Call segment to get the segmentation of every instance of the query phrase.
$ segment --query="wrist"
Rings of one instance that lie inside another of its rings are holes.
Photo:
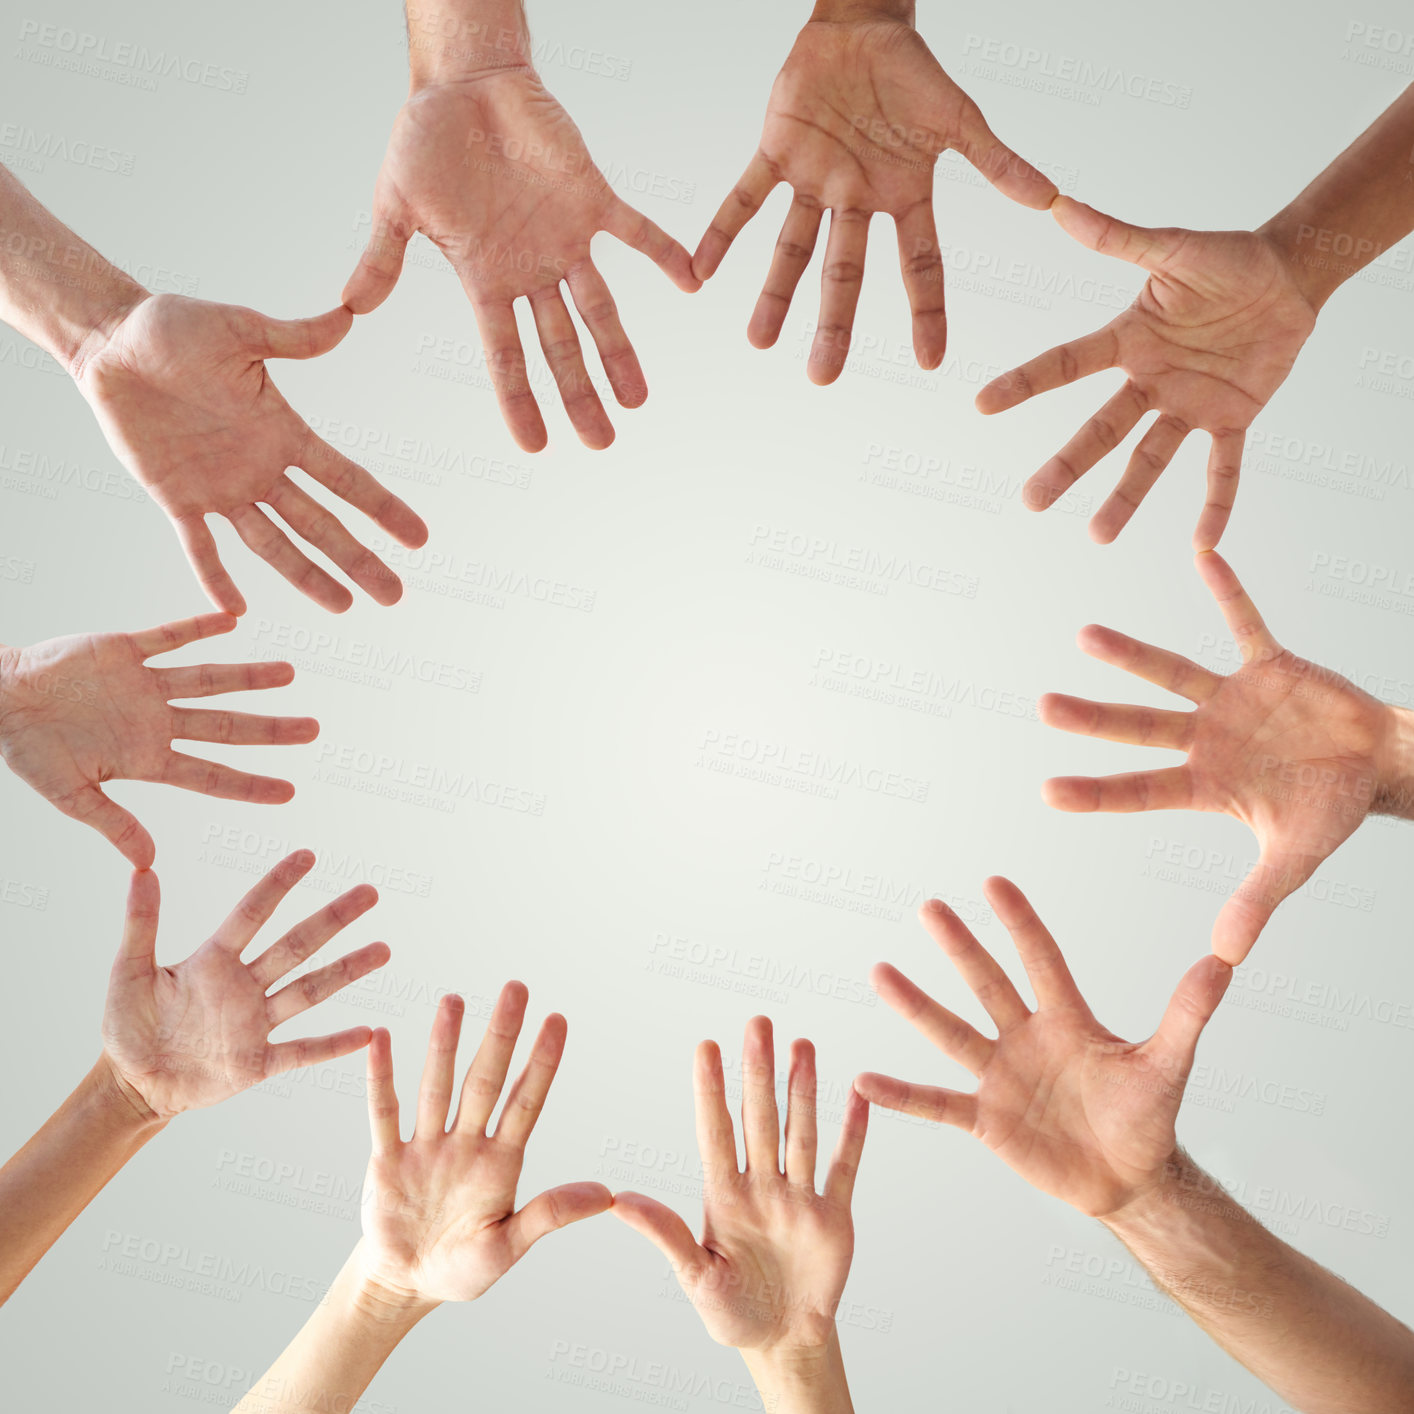
[[[784,1343],[769,1347],[742,1349],[741,1354],[769,1409],[776,1407],[786,1394],[803,1394],[847,1389],[837,1329],[832,1327],[827,1339],[819,1345],[800,1345]]]
[[[124,1079],[105,1050],[92,1068],[85,1082],[91,1104],[96,1113],[105,1117],[113,1125],[131,1130],[135,1134],[147,1135],[163,1128],[170,1118],[155,1111],[129,1082]]]
[[[408,4],[407,15],[411,91],[479,78],[508,69],[532,69],[530,36],[521,0],[487,0],[472,7],[462,3]]]
[[[811,22],[841,23],[889,20],[915,26],[915,0],[816,0],[811,16]]]
[[[1414,819],[1414,712],[1385,703],[1387,728],[1377,756],[1377,785],[1370,809],[1374,813]]]
[[[360,1239],[346,1268],[348,1299],[355,1310],[369,1322],[380,1327],[411,1327],[442,1303],[426,1296],[413,1287],[391,1280],[374,1270],[365,1239]]]
[[[1181,1148],[1176,1148],[1154,1180],[1137,1189],[1123,1204],[1107,1213],[1096,1215],[1102,1223],[1123,1240],[1130,1234],[1163,1226],[1180,1209],[1190,1207],[1205,1194],[1220,1191],[1216,1182],[1201,1170]]]
[[[1361,266],[1342,259],[1332,251],[1332,232],[1309,219],[1309,214],[1288,206],[1255,230],[1256,234],[1266,239],[1283,262],[1292,281],[1314,311],[1318,313],[1324,304],[1342,283]]]

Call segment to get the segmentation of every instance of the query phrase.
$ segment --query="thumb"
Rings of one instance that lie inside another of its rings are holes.
[[[1060,196],[1051,207],[1052,214],[1065,232],[1088,249],[1136,264],[1148,270],[1156,269],[1181,243],[1188,233],[1176,228],[1147,228],[1127,223],[1067,196]]]
[[[1220,958],[1208,955],[1192,966],[1181,979],[1171,998],[1158,1028],[1147,1047],[1163,1066],[1179,1091],[1186,1082],[1202,1031],[1216,1010],[1232,978],[1232,968]]]
[[[506,1231],[514,1261],[518,1261],[533,1244],[547,1234],[573,1223],[609,1210],[613,1201],[612,1194],[604,1185],[592,1182],[579,1182],[563,1185],[543,1192],[506,1220]]]
[[[327,353],[341,342],[352,326],[354,316],[347,307],[340,305],[335,309],[315,317],[292,320],[283,320],[262,316],[253,350],[262,358],[307,359]]]
[[[688,1226],[676,1212],[657,1200],[633,1192],[614,1195],[612,1212],[632,1229],[648,1239],[660,1250],[677,1273],[697,1265],[701,1251]]]
[[[1219,913],[1212,933],[1212,952],[1233,967],[1244,960],[1278,905],[1312,876],[1325,856],[1275,849],[1264,849],[1244,880]]]
[[[359,262],[342,293],[343,304],[355,314],[366,314],[379,306],[393,290],[401,273],[407,246],[415,230],[414,224],[404,213],[395,212],[375,201],[371,233]]]
[[[121,976],[126,979],[147,974],[155,969],[155,952],[160,902],[160,891],[157,877],[149,868],[134,871],[131,879],[122,938],[113,970],[115,977]]]
[[[150,834],[131,813],[111,800],[99,786],[89,783],[70,795],[58,799],[54,802],[62,812],[100,832],[137,870],[149,869],[155,857],[155,846]]]

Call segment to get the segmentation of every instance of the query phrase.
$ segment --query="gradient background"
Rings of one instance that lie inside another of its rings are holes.
[[[382,903],[341,941],[389,940],[393,962],[305,1028],[388,1024],[405,1101],[412,1095],[436,996],[460,989],[474,1019],[511,975],[571,1019],[568,1057],[528,1156],[522,1193],[590,1176],[698,1211],[689,1057],[704,1035],[735,1057],[744,1020],[758,1010],[817,1043],[827,1119],[860,1068],[957,1085],[966,1079],[867,992],[867,967],[887,957],[969,1017],[978,1010],[912,917],[930,892],[953,900],[1015,974],[1015,955],[979,900],[986,873],[1015,877],[1054,930],[1099,1018],[1123,1036],[1146,1036],[1254,851],[1249,833],[1223,816],[1065,817],[1039,802],[1045,775],[1167,764],[1168,757],[1045,731],[1033,703],[1047,689],[1159,703],[1165,696],[1079,654],[1073,632],[1094,619],[1228,668],[1234,652],[1188,558],[1208,440],[1193,436],[1116,546],[1091,545],[1084,520],[1120,475],[1114,456],[1044,517],[1022,510],[1019,485],[1121,381],[1109,373],[988,422],[970,400],[992,374],[1108,320],[1141,284],[1138,271],[1079,249],[1047,217],[1007,203],[949,155],[936,182],[952,344],[940,373],[916,369],[890,223],[877,222],[849,371],[828,391],[805,379],[819,256],[774,352],[753,352],[743,332],[789,197],[779,189],[700,295],[682,296],[645,260],[603,236],[595,248],[652,386],[605,455],[582,450],[551,391],[547,452],[519,454],[495,410],[465,297],[432,248],[419,240],[396,294],[326,359],[273,367],[293,406],[413,503],[434,531],[398,608],[324,615],[214,526],[251,608],[237,632],[180,660],[290,657],[296,684],[238,705],[318,716],[315,746],[230,750],[224,759],[296,781],[290,806],[246,807],[138,784],[113,788],[155,834],[164,899],[159,958],[182,959],[285,849],[308,844],[322,863],[276,918],[285,927],[361,876],[384,882]],[[206,7],[12,6],[0,60],[0,157],[78,232],[150,285],[295,316],[333,305],[363,243],[374,178],[407,79],[402,17],[394,0]],[[10,1302],[0,1326],[12,1405],[169,1413],[231,1404],[292,1336],[354,1242],[367,1136],[359,1056],[183,1118],[143,1151],[77,1222]],[[1189,3],[1154,29],[1118,5],[923,7],[922,32],[1001,135],[1075,194],[1138,222],[1249,228],[1279,208],[1414,75],[1414,35],[1403,7]],[[920,1403],[979,1412],[1281,1408],[1154,1291],[1101,1227],[1031,1189],[967,1136],[875,1113],[856,1198],[857,1248],[841,1333],[859,1407]],[[1402,1100],[1414,1003],[1402,830],[1374,822],[1278,913],[1206,1035],[1179,1132],[1196,1157],[1287,1238],[1385,1305],[1407,1307],[1409,1134]],[[1409,247],[1393,250],[1333,299],[1296,371],[1257,423],[1226,552],[1283,643],[1414,706],[1409,598],[1361,587],[1409,571],[1412,268]],[[757,1408],[740,1359],[708,1341],[655,1250],[608,1216],[548,1240],[475,1308],[439,1310],[398,1351],[360,1409]],[[806,9],[728,1],[705,10],[536,0],[531,15],[541,71],[620,190],[691,247],[754,149],[769,87]],[[0,332],[4,640],[147,626],[207,608],[162,513],[134,492],[58,367],[6,329]],[[127,873],[116,852],[5,777],[1,912],[7,985],[2,1149],[18,1148],[91,1064]],[[852,589],[807,577],[807,556],[761,559],[763,529],[942,566],[973,593]],[[52,23],[228,69],[230,86],[64,72],[24,28]],[[540,816],[447,797],[434,808],[369,794],[373,775],[330,776],[345,746],[543,796]],[[830,800],[740,774],[761,742],[926,782],[924,803],[847,787]],[[510,595],[460,603],[445,592],[468,559],[594,592],[591,612]],[[931,674],[935,690],[889,704],[846,690],[822,665],[839,653],[871,673]],[[1155,84],[1161,102],[1045,79],[1064,58]],[[400,648],[429,679],[348,667]],[[245,1273],[205,1289],[190,1278],[203,1260]],[[76,143],[101,147],[104,171],[70,160]]]

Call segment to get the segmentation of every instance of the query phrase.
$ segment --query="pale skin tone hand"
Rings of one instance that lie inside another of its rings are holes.
[[[1137,444],[1114,491],[1090,521],[1091,539],[1108,544],[1121,532],[1191,430],[1211,434],[1206,499],[1192,540],[1196,551],[1214,548],[1226,527],[1235,500],[1246,430],[1283,382],[1316,323],[1316,311],[1303,292],[1281,247],[1267,234],[1241,231],[1211,232],[1132,226],[1064,196],[1051,209],[1061,228],[1087,248],[1138,264],[1149,276],[1133,304],[1100,330],[1052,349],[993,381],[979,392],[975,404],[986,415],[1010,409],[1038,394],[1115,367],[1127,374],[1125,383],[1064,447],[1027,482],[1024,497],[1029,509],[1045,510],[1128,436],[1147,412],[1159,414]]]
[[[1114,741],[1186,752],[1183,765],[1103,777],[1057,777],[1043,786],[1047,802],[1061,810],[1126,812],[1183,809],[1226,813],[1248,825],[1261,846],[1259,860],[1215,920],[1212,951],[1234,966],[1245,958],[1278,904],[1304,884],[1375,806],[1394,740],[1390,708],[1337,674],[1298,657],[1278,645],[1229,566],[1214,552],[1198,556],[1199,573],[1217,601],[1244,661],[1229,675],[1216,674],[1181,656],[1095,625],[1082,629],[1078,642],[1086,653],[1191,700],[1195,710],[1179,712],[1047,694],[1039,700],[1040,717],[1048,726]]]
[[[381,305],[398,281],[408,241],[420,231],[438,247],[457,273],[474,312],[503,419],[519,447],[533,453],[547,445],[547,430],[530,382],[515,313],[516,300],[527,299],[543,351],[574,429],[586,446],[602,450],[614,440],[614,430],[586,369],[579,336],[560,287],[566,285],[619,404],[633,409],[648,396],[643,370],[622,325],[612,294],[591,258],[591,239],[602,230],[647,256],[683,291],[698,289],[686,249],[616,195],[592,160],[576,125],[527,64],[503,66],[460,79],[417,86],[397,117],[376,186],[370,241],[342,296],[347,307],[361,315]]]
[[[882,14],[840,20],[822,19],[817,16],[804,26],[772,89],[759,149],[700,241],[692,266],[703,280],[714,274],[735,238],[779,182],[790,184],[793,196],[761,295],[748,326],[748,339],[759,349],[775,345],[797,286],[811,259],[826,210],[831,216],[821,275],[820,314],[806,371],[816,384],[832,383],[845,367],[863,278],[869,222],[876,212],[893,217],[918,363],[929,370],[941,364],[946,344],[944,276],[933,211],[933,169],[942,151],[956,149],[1003,194],[1031,208],[1045,209],[1056,196],[1056,186],[994,136],[976,104],[948,77],[910,23]]]
[[[363,1237],[357,1258],[363,1279],[403,1304],[474,1300],[485,1292],[545,1234],[609,1209],[612,1198],[604,1185],[581,1181],[549,1189],[517,1208],[516,1193],[526,1146],[543,1108],[563,1052],[567,1030],[564,1017],[554,1013],[543,1021],[524,1068],[507,1092],[506,1081],[525,1015],[529,992],[521,982],[510,982],[503,988],[452,1111],[457,1049],[464,1011],[460,996],[444,996],[435,1018],[419,1092],[414,1133],[406,1142],[401,1137],[388,1031],[375,1031],[368,1052],[368,1087],[373,1148],[364,1188]],[[490,1120],[505,1091],[505,1100],[494,1128]]]
[[[147,659],[232,630],[238,621],[231,615],[211,614],[141,632],[78,635],[0,651],[0,752],[12,771],[64,813],[98,830],[138,869],[148,868],[155,855],[154,841],[133,815],[107,797],[102,787],[107,780],[128,779],[169,784],[219,798],[266,804],[287,802],[295,791],[286,781],[244,772],[173,750],[174,739],[238,745],[280,745],[311,742],[318,734],[318,723],[310,718],[265,716],[171,705],[173,701],[282,686],[293,680],[293,667],[282,662],[152,667]]]
[[[970,1093],[873,1074],[858,1076],[855,1088],[872,1103],[964,1129],[980,1140],[1029,1183],[1089,1215],[1103,1218],[1160,1182],[1177,1147],[1175,1121],[1201,1032],[1227,989],[1232,970],[1217,958],[1206,956],[1183,976],[1154,1035],[1143,1043],[1128,1042],[1110,1032],[1093,1016],[1067,968],[1059,948],[1018,888],[1007,880],[992,877],[985,884],[986,899],[1011,936],[1036,996],[1036,1009],[1028,1007],[1006,973],[947,905],[934,899],[920,910],[920,919],[993,1021],[998,1036],[987,1037],[888,964],[877,965],[870,978],[881,997],[944,1054],[977,1077],[977,1089]]]
[[[271,358],[312,358],[335,348],[351,327],[352,317],[343,307],[311,320],[277,320],[244,308],[164,294],[142,296],[101,339],[84,344],[71,370],[117,457],[167,513],[203,589],[216,607],[239,616],[246,601],[223,565],[205,517],[224,516],[247,546],[301,592],[326,609],[342,613],[354,602],[350,590],[295,544],[268,512],[380,604],[394,604],[402,594],[397,576],[289,472],[294,467],[409,547],[425,544],[427,529],[419,517],[364,470],[314,434],[277,391],[264,361]]]
[[[247,962],[241,957],[287,894],[314,864],[314,854],[301,850],[282,861],[246,895],[208,941],[182,963],[159,966],[155,954],[160,897],[156,876],[147,870],[133,874],[123,941],[112,971],[103,1024],[104,1060],[134,1107],[145,1116],[165,1120],[185,1111],[213,1105],[283,1072],[345,1056],[367,1045],[372,1032],[362,1025],[328,1035],[271,1042],[270,1032],[386,963],[390,955],[385,943],[372,943],[279,987],[278,982],[377,902],[377,892],[366,884],[351,890],[289,930]]]
[[[784,1146],[776,1097],[773,1037],[769,1018],[757,1017],[748,1022],[743,1047],[742,1127],[746,1164],[740,1169],[731,1113],[727,1105],[720,1051],[712,1041],[699,1045],[694,1068],[697,1132],[704,1177],[703,1231],[699,1242],[675,1211],[650,1197],[629,1193],[615,1194],[613,1213],[660,1248],[715,1342],[779,1358],[823,1351],[834,1341],[835,1316],[853,1256],[852,1193],[867,1128],[868,1104],[851,1090],[838,1146],[818,1192],[816,1185],[816,1076],[814,1047],[801,1039],[792,1044]]]

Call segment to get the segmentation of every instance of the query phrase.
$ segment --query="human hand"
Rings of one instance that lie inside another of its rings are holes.
[[[354,602],[350,591],[296,547],[257,503],[267,505],[296,534],[318,549],[381,605],[396,603],[403,589],[397,576],[287,473],[296,466],[409,547],[425,544],[427,528],[414,512],[361,468],[314,434],[277,391],[264,362],[270,358],[312,358],[335,348],[351,327],[352,317],[343,307],[312,319],[277,320],[244,308],[160,293],[141,297],[95,347],[84,346],[72,372],[117,457],[168,514],[202,588],[217,608],[240,615],[247,602],[223,567],[205,516],[224,515],[248,547],[321,607],[342,613]]]
[[[311,718],[273,717],[171,706],[170,700],[284,686],[294,678],[291,664],[280,662],[152,668],[144,660],[231,630],[237,625],[232,615],[210,614],[141,632],[77,635],[0,651],[0,752],[12,771],[64,813],[97,829],[138,869],[146,869],[156,856],[152,838],[132,814],[106,796],[101,783],[118,778],[170,784],[219,798],[266,804],[287,802],[295,792],[287,781],[248,773],[172,750],[173,739],[241,745],[310,743],[318,734],[318,723]]]
[[[1200,574],[1221,609],[1243,658],[1240,669],[1220,676],[1183,657],[1093,624],[1078,635],[1082,651],[1186,698],[1196,705],[1191,713],[1091,701],[1048,693],[1038,703],[1045,724],[1083,735],[1186,752],[1182,766],[1103,777],[1056,777],[1042,787],[1046,802],[1061,810],[1125,812],[1182,809],[1228,813],[1249,826],[1260,844],[1260,858],[1215,920],[1212,951],[1234,966],[1244,959],[1280,901],[1295,892],[1380,803],[1381,795],[1400,774],[1395,763],[1400,735],[1393,710],[1339,675],[1284,650],[1273,638],[1229,565],[1213,551],[1196,557]]]
[[[1142,1045],[1124,1041],[1103,1027],[1090,1012],[1055,942],[1019,889],[1004,878],[991,878],[984,884],[986,899],[1011,936],[1035,993],[1038,1008],[1031,1012],[1002,968],[946,904],[934,899],[922,907],[919,916],[999,1030],[991,1039],[936,1002],[889,964],[877,964],[870,979],[882,998],[946,1055],[969,1070],[980,1082],[971,1095],[870,1073],[857,1077],[854,1087],[872,1103],[968,1130],[1031,1184],[1091,1216],[1108,1216],[1162,1180],[1176,1149],[1175,1122],[1200,1035],[1227,988],[1232,969],[1211,955],[1202,959],[1181,978],[1155,1034]]]
[[[1064,196],[1051,208],[1062,229],[1087,248],[1138,264],[1150,275],[1133,304],[1100,330],[1052,349],[994,380],[978,393],[975,405],[986,415],[1008,410],[1036,395],[1106,369],[1122,367],[1128,380],[1070,442],[1027,481],[1023,496],[1030,509],[1045,510],[1131,432],[1147,411],[1160,414],[1138,443],[1117,486],[1089,523],[1092,540],[1109,544],[1120,533],[1192,429],[1211,434],[1206,501],[1192,541],[1198,551],[1215,548],[1227,524],[1236,495],[1246,429],[1285,379],[1317,319],[1278,244],[1264,234],[1135,227]]]
[[[516,442],[526,452],[540,451],[547,443],[546,427],[529,381],[514,309],[516,299],[528,298],[542,348],[574,428],[585,445],[599,450],[611,444],[615,433],[586,370],[578,335],[559,287],[564,281],[595,344],[614,395],[623,407],[639,407],[647,397],[646,381],[609,289],[591,258],[591,239],[603,230],[648,256],[685,292],[699,288],[686,249],[615,194],[593,161],[575,124],[526,63],[480,72],[471,78],[418,85],[396,119],[375,190],[371,238],[342,296],[346,307],[361,315],[382,304],[398,280],[408,242],[419,230],[438,246],[458,276],[473,308],[503,418]]]
[[[714,1341],[748,1351],[797,1358],[828,1349],[835,1337],[835,1315],[853,1256],[852,1192],[867,1128],[868,1105],[851,1090],[839,1141],[821,1192],[816,1193],[816,1079],[814,1047],[801,1039],[792,1044],[783,1167],[772,1030],[767,1017],[749,1021],[744,1038],[742,1116],[746,1168],[739,1172],[732,1118],[727,1106],[720,1051],[714,1042],[702,1042],[695,1055],[694,1082],[698,1141],[703,1168],[703,1235],[700,1244],[676,1212],[654,1199],[631,1193],[615,1194],[613,1212],[661,1249]]]
[[[467,1072],[449,1129],[448,1120],[464,1004],[455,994],[444,996],[435,1015],[419,1095],[414,1136],[401,1140],[389,1032],[375,1030],[368,1052],[368,1088],[373,1147],[364,1188],[363,1239],[358,1257],[364,1283],[402,1306],[477,1299],[511,1268],[537,1240],[556,1229],[607,1210],[612,1200],[607,1188],[592,1182],[571,1183],[545,1191],[517,1210],[514,1203],[526,1145],[540,1115],[564,1049],[566,1020],[554,1013],[543,1021],[525,1068],[509,1090],[495,1129],[487,1133],[492,1113],[501,1095],[527,1007],[528,990],[514,981],[503,987],[477,1052]]]
[[[206,943],[176,966],[157,966],[155,952],[160,895],[156,876],[147,870],[133,873],[122,945],[112,971],[102,1028],[105,1059],[122,1091],[140,1112],[165,1120],[183,1111],[213,1105],[291,1068],[309,1066],[349,1054],[368,1044],[371,1030],[363,1025],[332,1034],[270,1043],[269,1032],[386,963],[391,953],[385,943],[371,943],[266,995],[269,988],[377,902],[377,891],[365,884],[349,891],[294,927],[247,964],[240,956],[292,887],[312,869],[316,857],[308,851],[298,851],[279,863],[246,895]]]
[[[804,27],[772,88],[759,150],[699,242],[692,268],[704,281],[715,273],[731,244],[777,184],[784,180],[794,192],[764,287],[748,326],[748,340],[759,349],[775,345],[800,278],[811,259],[825,209],[831,215],[821,280],[821,309],[806,372],[817,385],[833,383],[845,366],[864,272],[868,226],[873,213],[886,212],[895,222],[903,278],[912,313],[913,342],[919,365],[932,370],[941,364],[946,344],[943,270],[933,211],[933,169],[942,151],[956,149],[1003,194],[1031,208],[1045,209],[1057,195],[1055,185],[995,137],[976,104],[945,73],[912,25],[886,12],[859,19],[857,4],[848,19],[820,19],[824,5]]]

